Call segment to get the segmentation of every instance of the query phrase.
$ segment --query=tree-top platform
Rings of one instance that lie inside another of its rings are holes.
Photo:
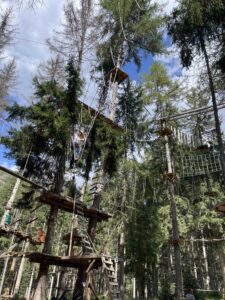
[[[59,195],[51,192],[46,192],[48,193],[43,193],[41,196],[37,197],[37,200],[42,203],[50,205],[57,206],[58,208],[67,212],[73,213],[74,207],[74,201],[72,198]],[[113,216],[101,210],[99,210],[93,207],[88,206],[84,203],[76,199],[75,204],[75,213],[79,214],[82,209],[85,218],[94,218],[98,220],[99,221],[106,221]]]
[[[115,67],[106,75],[105,79],[108,80],[110,80],[112,82],[117,82],[119,84],[123,82],[124,80],[128,78],[128,74],[121,69],[117,67]]]
[[[69,256],[58,256],[37,252],[33,252],[31,253],[26,253],[26,257],[29,258],[30,262],[37,263],[43,263],[43,262],[49,265],[53,265],[66,267],[75,268],[85,267],[88,268],[91,264],[91,269],[96,269],[102,266],[102,260],[101,255],[90,254],[90,255]]]
[[[104,115],[100,112],[86,104],[85,103],[78,100],[82,106],[83,107],[89,112],[91,116],[96,116],[97,119],[102,121],[106,123],[111,127],[116,130],[122,132],[124,131],[123,127],[118,124],[114,122],[109,118]]]

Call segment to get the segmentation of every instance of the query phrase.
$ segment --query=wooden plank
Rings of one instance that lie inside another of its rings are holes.
[[[186,110],[182,112],[169,116],[165,116],[158,119],[156,120],[158,121],[171,120],[175,120],[188,117],[201,113],[206,113],[213,112],[213,106],[211,105],[209,106],[201,107],[199,108]],[[225,103],[221,103],[217,105],[218,110],[219,109],[221,109],[225,108]]]

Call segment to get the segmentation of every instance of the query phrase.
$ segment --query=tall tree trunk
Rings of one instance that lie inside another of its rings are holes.
[[[225,257],[223,243],[221,243],[219,244],[217,250],[218,248],[219,259],[219,263],[221,268],[222,278],[223,278],[222,289],[223,293],[225,293]]]
[[[47,298],[47,279],[48,274],[49,266],[46,262],[40,263],[35,292],[33,298],[33,300],[46,300]],[[56,206],[51,206],[47,224],[47,230],[45,242],[44,247],[42,252],[44,253],[51,254],[54,236],[55,228],[56,223],[58,214],[58,207]],[[57,159],[57,171],[55,175],[54,184],[54,192],[58,194],[60,194],[64,183],[65,163],[65,153],[62,153]]]
[[[21,181],[20,179],[17,179],[11,194],[9,199],[5,207],[6,207],[4,214],[1,221],[1,226],[4,226],[5,224],[7,212],[7,209],[11,209],[15,200],[17,194]]]
[[[215,121],[215,125],[217,136],[217,138],[219,149],[221,163],[223,176],[223,184],[225,184],[225,159],[224,146],[222,138],[222,134],[220,124],[217,105],[216,99],[215,88],[214,86],[212,74],[210,66],[208,54],[206,49],[204,40],[202,38],[201,40],[201,48],[205,59],[208,76],[209,84],[211,95],[213,107]]]
[[[204,274],[205,274],[204,278],[205,286],[204,288],[208,290],[209,288],[210,279],[209,276],[209,268],[208,264],[207,255],[206,246],[204,240],[204,236],[202,232],[202,240],[203,238],[202,245],[202,252],[204,263]]]
[[[132,291],[133,299],[136,299],[136,279],[134,276],[132,279]]]
[[[182,279],[181,258],[180,252],[179,237],[179,230],[177,218],[177,214],[176,203],[174,198],[175,194],[175,188],[174,179],[168,177],[168,186],[170,197],[170,210],[172,225],[172,238],[174,246],[175,271],[176,294],[176,300],[181,300],[183,296],[183,285]],[[174,172],[172,168],[172,162],[169,144],[168,137],[169,136],[165,136],[166,148],[166,155],[168,170],[168,175],[173,174],[174,174]]]
[[[102,161],[100,164],[100,168],[97,181],[97,188],[95,196],[94,195],[93,205],[96,209],[100,209],[101,195],[104,189],[104,180],[105,174],[103,166],[103,165]],[[97,219],[93,218],[91,218],[88,225],[88,233],[93,242],[93,239],[94,241],[96,231],[97,223]]]
[[[152,263],[152,293],[153,299],[157,299],[158,297],[158,269],[156,264],[156,260],[155,259]]]
[[[30,299],[32,288],[34,278],[35,270],[35,265],[33,265],[32,270],[31,276],[30,278],[29,285],[26,292],[25,297],[26,300],[30,300]]]
[[[83,300],[84,288],[84,284],[86,280],[85,268],[84,267],[80,267],[78,271],[77,278],[74,291],[73,294],[73,300]]]
[[[21,181],[19,178],[17,179],[12,192],[8,201],[6,205],[6,208],[11,209],[15,200],[18,190],[20,186]],[[27,166],[27,164],[29,160],[31,152],[31,149],[27,157],[23,170],[22,169],[21,175],[23,176]],[[4,226],[5,224],[5,222],[7,211],[5,210],[4,214],[1,221],[1,225]]]
[[[26,259],[25,255],[23,255],[21,260],[19,268],[17,277],[14,290],[13,295],[17,295],[19,292],[21,282],[24,268]],[[24,249],[23,252],[26,253],[28,249],[30,242],[29,244],[29,239],[27,239],[25,243]]]
[[[124,273],[124,263],[125,245],[124,236],[124,232],[122,232],[119,237],[119,247],[118,252],[120,260],[119,261],[119,276],[118,281],[120,292],[120,296],[122,300],[124,299],[125,289],[125,285],[124,287],[125,282]]]
[[[10,257],[8,255],[5,259],[4,264],[4,268],[3,268],[1,280],[0,285],[0,297],[2,294],[3,288],[6,275],[7,271],[7,269]],[[14,245],[15,241],[15,235],[13,235],[10,242],[9,248]],[[20,218],[20,214],[21,215],[18,210],[17,210],[15,214],[15,221],[18,218]],[[16,222],[15,226],[14,227],[15,231],[18,228],[19,224],[19,222]]]

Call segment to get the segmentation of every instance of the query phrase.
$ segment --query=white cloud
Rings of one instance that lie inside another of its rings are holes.
[[[162,5],[164,12],[169,13],[173,10],[173,8],[177,6],[177,0],[156,0],[155,2],[161,5]]]
[[[56,29],[60,25],[62,17],[63,0],[46,0],[44,4],[38,7],[34,10],[24,7],[18,8],[14,8],[14,24],[16,24],[17,32],[13,44],[8,47],[6,53],[7,57],[15,57],[17,65],[18,82],[17,89],[17,95],[21,97],[21,95],[30,96],[32,93],[32,79],[36,72],[37,66],[42,62],[47,60],[50,55],[49,49],[45,43],[47,38],[51,37],[53,33],[53,29]],[[3,7],[5,8],[10,6],[11,2],[12,1],[8,0],[3,2]]]
[[[15,172],[19,171],[18,165],[17,167],[15,164],[14,164],[7,161],[4,161],[2,164],[2,166],[6,168]]]

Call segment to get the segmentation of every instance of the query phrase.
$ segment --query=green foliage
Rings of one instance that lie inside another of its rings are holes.
[[[122,121],[122,124],[125,131],[124,136],[125,147],[130,148],[133,152],[135,148],[136,136],[138,132],[140,122],[143,121],[143,107],[142,90],[139,86],[135,87],[129,79],[126,83],[124,91],[119,95],[119,99],[117,109],[117,118],[116,116],[117,122]]]
[[[27,165],[27,176],[32,175],[42,179],[44,175],[51,183],[57,168],[57,158],[63,154],[68,153],[71,135],[73,130],[73,124],[77,122],[78,116],[80,109],[80,105],[77,101],[81,91],[81,82],[77,72],[73,67],[73,60],[71,59],[68,64],[67,70],[68,74],[68,86],[66,90],[54,81],[40,82],[36,77],[34,80],[36,102],[30,106],[26,107],[15,104],[8,108],[8,120],[20,121],[22,124],[19,129],[11,129],[7,137],[2,138],[2,142],[6,147],[10,149],[7,155],[14,158],[20,167],[24,167],[28,152],[32,152]]]
[[[192,0],[188,1],[180,0],[177,8],[175,8],[171,15],[168,19],[168,30],[174,42],[180,49],[180,55],[183,66],[188,67],[190,66],[194,57],[195,50],[196,51],[201,53],[202,49],[203,43],[207,44],[213,42],[219,42],[221,34],[221,25],[223,28],[224,22],[225,5],[224,1],[218,0],[208,1],[196,0],[198,1]]]
[[[162,51],[161,34],[160,28],[162,25],[162,18],[158,13],[159,10],[157,5],[145,0],[139,0],[138,3],[134,0],[118,1],[100,0],[101,9],[98,18],[98,23],[100,23],[102,27],[102,36],[106,38],[104,42],[99,45],[97,52],[101,62],[101,67],[106,73],[110,71],[117,61],[113,62],[112,54],[116,61],[118,57],[127,61],[133,60],[137,66],[141,66],[141,58],[140,49],[146,54],[150,52],[154,54]]]

